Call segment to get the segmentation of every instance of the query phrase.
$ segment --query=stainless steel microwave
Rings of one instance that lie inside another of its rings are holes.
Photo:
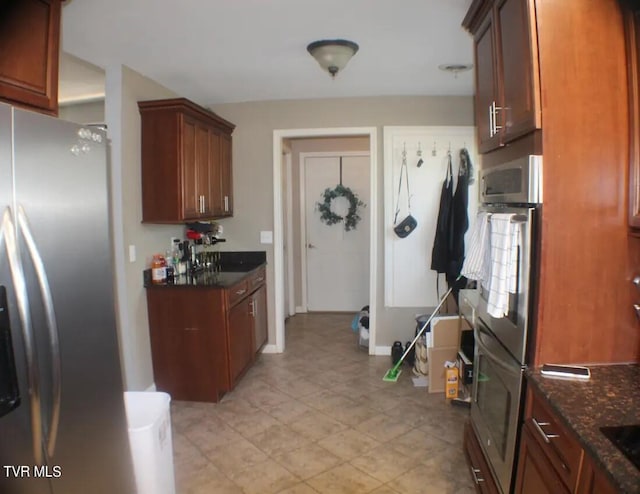
[[[538,204],[542,203],[543,190],[542,171],[542,156],[536,155],[528,155],[512,161],[480,171],[480,202],[484,204]]]

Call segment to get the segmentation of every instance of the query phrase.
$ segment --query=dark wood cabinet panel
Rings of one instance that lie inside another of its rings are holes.
[[[228,317],[228,340],[230,371],[230,375],[231,383],[235,383],[248,367],[253,359],[253,331],[252,308],[253,300],[251,297],[247,297],[229,310]]]
[[[479,148],[481,152],[486,152],[500,146],[500,135],[493,130],[494,106],[500,107],[502,104],[499,94],[496,53],[496,36],[493,12],[489,12],[485,21],[478,31],[475,37],[476,83],[476,121],[478,136]]]
[[[252,313],[254,320],[254,342],[255,353],[259,352],[266,343],[268,339],[268,326],[267,299],[266,286],[264,285],[252,295],[253,301]]]
[[[216,287],[154,286],[147,288],[147,306],[155,382],[158,389],[170,393],[174,399],[217,402],[223,394],[233,389],[246,371],[256,359],[256,355],[266,342],[268,337],[267,298],[264,267],[251,273],[243,280],[231,287],[225,289]]]
[[[566,486],[559,477],[532,434],[528,425],[524,425],[522,432],[515,490],[515,494],[568,494],[573,491],[567,490]]]
[[[628,222],[634,235],[640,235],[640,11],[633,11],[629,8],[624,8],[628,74],[629,102],[629,134],[630,142],[629,165],[629,197]],[[628,5],[624,1],[622,5]]]
[[[500,44],[500,54],[499,59],[501,63],[503,97],[502,110],[499,110],[500,124],[503,128],[503,142],[507,143],[541,126],[540,95],[537,44],[537,32],[535,24],[535,10],[532,0],[499,0],[496,7]]]
[[[0,99],[19,106],[23,106],[57,116],[58,108],[58,72],[61,5],[60,0],[8,0],[0,4]]]
[[[596,468],[592,460],[586,457],[580,484],[577,491],[577,494],[618,494],[619,490],[614,487],[609,481],[603,472]]]
[[[232,215],[232,209],[224,207],[232,202],[230,185],[232,180],[231,159],[231,134],[234,128],[233,124],[183,98],[177,99],[139,102],[142,130],[142,176],[143,222],[154,223],[182,223],[188,221],[214,219]]]
[[[463,23],[474,35],[476,75],[476,122],[480,152],[485,153],[496,149],[515,139],[541,127],[540,94],[535,23],[535,11],[533,0],[498,0],[473,3]]]
[[[463,446],[472,479],[474,482],[476,491],[480,494],[500,494],[497,485],[491,474],[489,466],[484,456],[476,435],[470,422],[467,422],[464,429]]]

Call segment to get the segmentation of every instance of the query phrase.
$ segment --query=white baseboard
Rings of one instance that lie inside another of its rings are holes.
[[[157,389],[155,383],[152,383],[146,390],[145,388],[145,392],[153,392],[157,391]]]
[[[262,353],[268,354],[272,354],[279,353],[275,344],[267,344],[269,345],[265,345],[262,350]]]
[[[296,306],[295,311],[297,313],[305,313],[308,311],[301,306]]]
[[[374,355],[379,355],[386,356],[391,355],[391,346],[376,346]]]

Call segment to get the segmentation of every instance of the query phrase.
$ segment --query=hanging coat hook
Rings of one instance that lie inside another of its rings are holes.
[[[418,143],[417,157],[421,157],[422,155],[421,146],[421,142]]]
[[[436,142],[434,140],[432,151],[431,153],[434,158],[437,154],[436,146]]]
[[[418,158],[417,167],[420,168],[424,162],[422,158],[421,144],[419,141],[418,145],[417,156]]]

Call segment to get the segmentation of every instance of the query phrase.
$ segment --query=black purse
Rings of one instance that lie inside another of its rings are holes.
[[[406,148],[402,153],[402,161],[400,177],[399,181],[398,194],[394,219],[394,225],[393,229],[396,235],[400,238],[404,238],[406,237],[417,228],[417,220],[411,215],[410,204],[409,178],[406,157]],[[408,207],[408,215],[399,223],[397,222],[398,216],[400,210],[399,205],[401,189],[403,178],[403,174],[406,174],[406,183]]]

